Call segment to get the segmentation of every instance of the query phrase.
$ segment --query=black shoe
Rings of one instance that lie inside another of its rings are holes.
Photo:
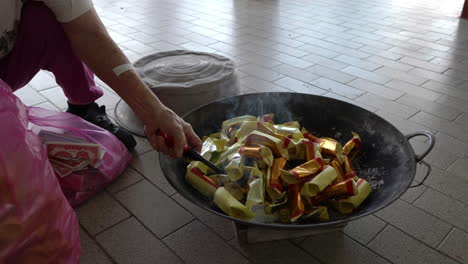
[[[132,150],[136,146],[136,142],[133,136],[125,129],[113,124],[107,115],[104,105],[99,107],[98,104],[94,102],[86,105],[76,105],[68,103],[68,107],[67,112],[78,116],[98,126],[107,130],[113,134],[126,146],[128,150]]]

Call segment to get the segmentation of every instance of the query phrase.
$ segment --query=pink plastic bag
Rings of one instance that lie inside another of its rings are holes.
[[[46,154],[37,135],[27,129],[28,118],[27,109],[11,91],[7,85],[0,80],[0,144],[1,148],[0,155],[0,263],[78,263],[81,253],[78,223],[74,212],[63,195],[55,174],[51,167]]]
[[[70,204],[74,207],[83,202],[104,188],[124,171],[131,159],[131,155],[123,144],[114,136],[109,132],[74,115],[64,112],[50,110],[34,107],[29,107],[28,110],[29,121],[33,124],[46,129],[48,127],[62,129],[74,135],[85,139],[89,142],[98,143],[105,151],[102,164],[96,169],[91,169],[75,172],[62,178],[58,177],[62,190]]]

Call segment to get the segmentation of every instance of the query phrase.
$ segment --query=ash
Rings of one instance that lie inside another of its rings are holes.
[[[384,183],[383,177],[387,172],[384,166],[371,168],[365,167],[360,164],[362,164],[361,160],[366,159],[366,155],[365,153],[361,153],[361,157],[360,157],[356,160],[353,162],[353,166],[358,176],[359,177],[364,179],[369,182],[373,191],[374,191],[378,190],[382,188]]]
[[[356,172],[360,178],[363,178],[368,181],[371,186],[372,190],[375,191],[381,189],[384,183],[383,176],[386,172],[384,167],[379,167],[381,168],[374,168],[356,169]]]

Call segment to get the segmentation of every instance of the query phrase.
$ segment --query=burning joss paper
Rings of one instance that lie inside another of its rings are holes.
[[[284,193],[283,191],[284,189],[282,181],[280,177],[280,170],[283,169],[286,164],[287,160],[284,158],[278,158],[273,161],[273,165],[269,171],[270,172],[267,176],[267,187],[267,191],[272,200],[280,200]]]
[[[333,205],[340,213],[345,214],[349,214],[355,209],[368,197],[371,192],[371,188],[369,183],[365,180],[364,179],[360,179],[356,182],[357,188],[357,194],[348,198],[344,199],[340,199],[333,201],[332,202]]]
[[[359,178],[359,172],[353,168],[359,163],[362,142],[359,135],[350,131],[352,138],[345,142],[316,133],[319,129],[311,127],[313,134],[294,120],[276,123],[273,113],[257,117],[248,115],[236,117],[223,122],[220,131],[204,138],[202,151],[202,155],[224,170],[225,174],[217,174],[202,163],[194,160],[188,164],[186,172],[186,182],[216,204],[224,213],[237,219],[265,223],[276,222],[294,224],[310,223],[328,221],[336,215],[353,213],[371,193],[371,186],[365,179]],[[56,166],[64,174],[68,173],[67,164],[83,165],[77,161],[62,162]]]
[[[353,138],[349,141],[347,142],[343,148],[343,154],[347,156],[352,160],[356,157],[361,147],[361,140],[358,134],[352,132]]]
[[[322,171],[325,166],[324,161],[320,158],[316,158],[298,166],[289,171],[283,170],[281,170],[281,176],[284,181],[289,184],[293,184],[305,181],[306,180],[311,176],[312,176]]]

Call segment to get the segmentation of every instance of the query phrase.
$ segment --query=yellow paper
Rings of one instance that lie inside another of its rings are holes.
[[[209,137],[204,140],[200,154],[205,158],[213,162],[215,162],[218,157],[219,159],[219,155],[226,150],[227,140],[223,139],[218,139],[210,137]]]
[[[242,146],[239,150],[239,152],[242,157],[246,157],[255,158],[256,162],[259,166],[260,168],[271,167],[274,159],[272,151],[267,147],[259,145],[257,146]]]
[[[292,138],[294,142],[304,138],[303,135],[299,129],[294,127],[290,127],[282,125],[274,125],[275,133],[288,137]]]
[[[264,195],[265,191],[264,186],[263,176],[262,172],[255,168],[254,167],[251,171],[250,177],[248,182],[249,188],[250,186],[249,191],[247,195],[246,204],[247,208],[251,209],[253,205],[258,204],[263,204],[264,202]]]
[[[224,184],[224,186],[225,190],[229,192],[234,198],[240,201],[245,199],[246,196],[246,192],[237,182],[233,182],[231,181]]]
[[[307,197],[311,197],[316,195],[323,190],[336,179],[337,175],[336,171],[333,167],[329,166],[328,165],[325,169],[316,176],[310,180],[304,183],[304,184],[301,189],[301,194]]]
[[[240,180],[243,176],[243,165],[240,157],[238,157],[231,159],[231,160],[225,168],[225,171],[228,176],[231,180],[232,181],[236,181]]]
[[[213,197],[216,190],[219,187],[216,182],[205,175],[206,171],[204,172],[197,165],[201,165],[199,164],[192,164],[191,162],[187,168],[185,177],[186,181],[198,191],[205,196],[209,197]]]
[[[247,136],[246,136],[242,142],[244,144],[253,145],[251,144],[256,144],[265,146],[271,149],[272,152],[279,157],[288,158],[288,152],[286,147],[284,147],[284,142],[280,139],[271,135],[269,135],[259,131],[253,131]]]
[[[222,132],[231,138],[231,136],[230,136],[233,132],[234,129],[238,129],[244,122],[249,121],[256,121],[257,119],[256,117],[249,115],[243,115],[245,116],[241,116],[235,117],[231,119],[225,120],[222,124]]]
[[[246,207],[235,198],[227,191],[226,191],[224,187],[220,187],[215,192],[213,201],[221,210],[230,216],[243,220],[250,220],[255,217],[255,214]]]
[[[357,184],[357,192],[358,194],[345,199],[341,199],[334,202],[333,203],[334,207],[340,212],[344,214],[346,214],[350,213],[355,209],[368,197],[371,192],[371,187],[369,183],[365,180],[363,179],[359,179],[356,184]]]

